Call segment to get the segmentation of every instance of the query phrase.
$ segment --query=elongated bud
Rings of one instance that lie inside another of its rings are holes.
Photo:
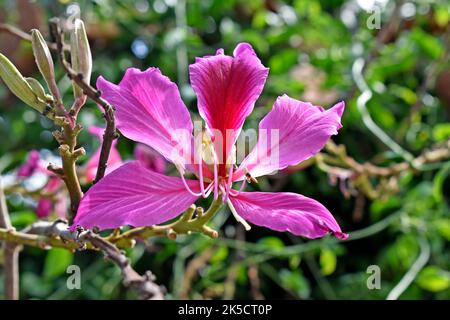
[[[55,77],[54,66],[50,51],[45,40],[42,35],[36,28],[31,31],[32,39],[32,45],[33,51],[35,58],[36,63],[41,73],[45,80],[50,91],[55,97],[58,100],[60,100],[60,95],[59,90],[56,83]]]
[[[9,89],[20,99],[28,105],[32,107],[41,113],[42,113],[46,107],[45,101],[41,100],[38,96],[42,96],[42,92],[36,93],[32,86],[30,84],[22,75],[17,69],[11,61],[2,54],[0,54],[0,76],[3,80]],[[32,85],[35,86],[35,83]]]
[[[85,28],[83,21],[79,19],[75,19],[74,23],[74,27],[71,36],[71,59],[72,67],[77,73],[82,75],[85,82],[89,84],[91,76],[92,68],[92,59],[91,52]],[[81,88],[73,81],[73,85],[75,98],[77,98],[83,95]]]
[[[36,79],[27,77],[25,79],[30,86],[33,92],[38,99],[44,102],[46,102],[47,98],[47,96],[43,87]]]

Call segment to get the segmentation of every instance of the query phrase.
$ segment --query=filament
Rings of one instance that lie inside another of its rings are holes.
[[[227,198],[227,202],[229,206],[230,210],[237,221],[243,225],[246,231],[249,231],[251,228],[251,226],[238,214],[229,198],[228,200]]]
[[[198,193],[193,192],[187,183],[184,176],[184,169],[181,168],[179,164],[175,164],[176,167],[179,172],[183,183],[186,189],[191,195],[196,196],[202,196],[202,192]],[[201,183],[203,183],[202,181]]]
[[[231,163],[228,175],[227,185],[225,187],[226,192],[225,193],[223,198],[223,202],[227,201],[228,199],[229,194],[231,189],[232,183],[232,176],[233,170],[233,166]]]

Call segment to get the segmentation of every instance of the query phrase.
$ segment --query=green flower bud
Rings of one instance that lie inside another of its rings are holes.
[[[47,101],[47,97],[44,89],[42,85],[36,79],[27,77],[27,78],[24,79],[27,81],[36,97],[40,100],[40,101],[45,102]]]
[[[75,19],[74,23],[74,27],[72,31],[70,39],[71,45],[71,59],[72,67],[77,73],[82,75],[85,82],[89,84],[91,76],[92,68],[92,59],[91,52],[85,28],[83,21],[79,19]],[[73,85],[75,98],[83,96],[82,90],[73,81]]]
[[[40,71],[46,82],[49,89],[53,95],[58,99],[60,95],[57,87],[55,77],[54,66],[50,51],[45,40],[42,35],[36,28],[31,31],[33,52],[34,54],[36,63]]]
[[[3,80],[8,88],[20,99],[28,105],[42,113],[46,107],[46,103],[40,99],[38,94],[33,90],[33,88],[30,84],[22,75],[17,69],[11,61],[2,54],[0,54],[0,76]],[[33,85],[36,89],[36,85],[34,82]],[[42,92],[38,93],[41,94]]]

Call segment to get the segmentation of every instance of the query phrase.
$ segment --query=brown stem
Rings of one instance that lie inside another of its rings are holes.
[[[32,38],[31,35],[18,28],[4,23],[0,23],[0,32],[5,32],[15,36],[24,40],[29,41],[31,42]],[[56,44],[51,42],[47,42],[48,47],[52,50],[56,50],[57,48]],[[68,46],[64,46],[64,51],[69,51],[70,48]]]
[[[5,296],[6,300],[19,300],[19,275],[18,266],[19,262],[18,258],[20,250],[20,246],[13,242],[6,241],[4,249],[4,280]],[[5,228],[9,230],[13,230],[13,228],[10,220],[7,206],[2,184],[1,177],[0,178],[0,227]]]
[[[107,167],[107,163],[112,145],[113,141],[117,138],[117,132],[116,134],[114,111],[111,107],[107,109],[106,108],[104,116],[106,121],[106,128],[104,132],[98,166],[96,176],[94,180],[94,184],[104,177]]]
[[[112,145],[113,140],[117,138],[113,106],[101,97],[101,93],[84,80],[83,75],[74,71],[66,59],[63,48],[64,48],[64,40],[58,17],[50,20],[50,30],[52,35],[56,42],[59,59],[68,77],[72,80],[82,89],[83,93],[94,101],[104,109],[104,117],[106,121],[106,128],[104,134],[103,139],[97,172],[94,183],[98,182],[104,175],[107,167],[107,163]],[[80,109],[80,104],[75,103],[68,114],[75,120]]]
[[[132,268],[128,259],[115,245],[96,234],[90,231],[86,231],[84,234],[80,235],[81,239],[88,241],[95,247],[102,251],[106,257],[118,266],[122,270],[123,284],[127,287],[132,287],[138,294],[140,298],[145,300],[152,299],[160,300],[164,299],[164,292],[162,288],[153,282],[155,279],[154,275],[148,270],[145,275],[140,275]]]

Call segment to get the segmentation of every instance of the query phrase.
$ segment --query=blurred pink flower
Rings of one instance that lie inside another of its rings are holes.
[[[134,150],[134,156],[136,160],[140,161],[141,164],[148,169],[149,169],[158,173],[165,173],[167,161],[156,151],[152,148],[147,145],[138,142]]]
[[[341,127],[340,120],[344,110],[344,102],[339,103],[327,110],[296,100],[284,95],[277,99],[272,109],[261,121],[259,127],[259,138],[255,147],[236,169],[233,154],[233,148],[246,118],[251,112],[264,86],[269,70],[262,65],[250,44],[242,43],[235,48],[233,56],[226,56],[221,48],[215,55],[198,58],[189,68],[192,87],[197,94],[199,113],[206,123],[207,133],[202,134],[200,146],[192,134],[193,126],[188,110],[182,101],[176,85],[155,68],[150,68],[143,72],[133,68],[128,69],[118,86],[100,77],[97,81],[97,86],[103,97],[116,107],[116,123],[122,134],[130,139],[148,145],[177,166],[182,178],[165,176],[147,169],[137,161],[127,163],[104,178],[87,192],[80,204],[72,229],[78,225],[87,228],[97,227],[101,229],[117,228],[123,225],[146,226],[162,223],[174,218],[183,212],[201,196],[206,197],[213,191],[215,198],[222,196],[222,200],[227,203],[236,219],[248,229],[248,222],[278,231],[288,231],[296,235],[311,238],[322,237],[330,232],[340,239],[347,238],[329,211],[317,201],[295,193],[243,192],[246,180],[265,175],[308,159],[323,148],[328,139]],[[188,180],[184,178],[185,169],[193,172],[200,180]],[[242,181],[241,190],[232,189],[232,183]],[[277,133],[278,137],[274,140],[266,135],[267,131]],[[268,161],[272,154],[278,154],[277,161]]]
[[[35,150],[31,150],[25,163],[18,169],[17,176],[24,178],[28,178],[37,173],[43,173],[47,176],[47,181],[45,185],[41,190],[41,196],[38,200],[36,209],[36,213],[39,218],[46,218],[54,211],[59,218],[65,218],[67,211],[67,192],[63,186],[63,181],[53,173],[47,169],[46,164],[40,157],[39,151]]]
[[[26,162],[21,166],[19,168],[17,172],[17,176],[25,178],[30,176],[37,171],[43,169],[41,162],[39,151],[35,150],[33,150],[29,152]]]

